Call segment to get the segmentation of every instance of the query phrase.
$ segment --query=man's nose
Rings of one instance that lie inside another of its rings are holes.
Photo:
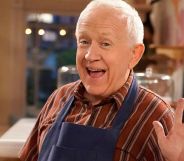
[[[100,50],[98,44],[92,43],[91,44],[88,49],[86,54],[85,55],[85,59],[88,61],[96,61],[100,60],[101,56],[100,54]]]

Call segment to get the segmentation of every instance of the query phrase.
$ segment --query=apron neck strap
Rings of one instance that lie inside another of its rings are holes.
[[[59,124],[61,124],[64,120],[72,106],[72,104],[74,101],[74,96],[72,96],[74,95],[70,96],[68,100],[67,99],[66,103],[61,111],[57,117],[57,120],[55,122]]]
[[[129,89],[128,93],[123,102],[120,108],[120,109],[117,114],[114,121],[113,120],[112,128],[117,130],[119,131],[124,125],[132,113],[134,109],[134,104],[137,98],[138,89],[138,85],[134,75],[133,81],[132,79],[132,83]]]

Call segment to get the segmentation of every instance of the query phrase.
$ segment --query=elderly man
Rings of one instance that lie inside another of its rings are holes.
[[[154,123],[160,142],[164,141],[162,128],[164,128],[166,135],[173,125],[173,114],[168,104],[160,97],[154,93],[138,85],[134,76],[133,68],[140,60],[144,51],[143,38],[143,25],[137,11],[123,1],[119,0],[94,0],[84,9],[80,15],[76,28],[77,49],[76,60],[77,68],[80,76],[80,80],[63,86],[56,90],[50,97],[41,111],[36,124],[30,136],[22,150],[20,158],[25,161],[121,161],[134,161],[138,160],[151,161],[161,161],[165,160],[157,142],[157,137],[152,122],[156,120]],[[162,123],[163,127],[159,124],[158,120]]]

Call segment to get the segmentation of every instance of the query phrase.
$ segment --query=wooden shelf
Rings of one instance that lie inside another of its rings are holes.
[[[154,48],[155,49],[157,54],[162,54],[174,59],[179,60],[183,60],[184,58],[184,46],[177,46],[161,45],[151,45],[150,48]]]

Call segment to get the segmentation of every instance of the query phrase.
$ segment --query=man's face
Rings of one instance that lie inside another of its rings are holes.
[[[78,72],[87,92],[87,97],[98,102],[102,99],[112,94],[118,90],[126,81],[130,71],[129,67],[129,63],[131,59],[132,53],[132,48],[130,44],[130,40],[128,38],[128,33],[126,27],[126,19],[121,17],[117,10],[109,10],[108,7],[100,7],[88,12],[82,18],[81,17],[76,30],[77,46],[77,52],[76,61]]]

